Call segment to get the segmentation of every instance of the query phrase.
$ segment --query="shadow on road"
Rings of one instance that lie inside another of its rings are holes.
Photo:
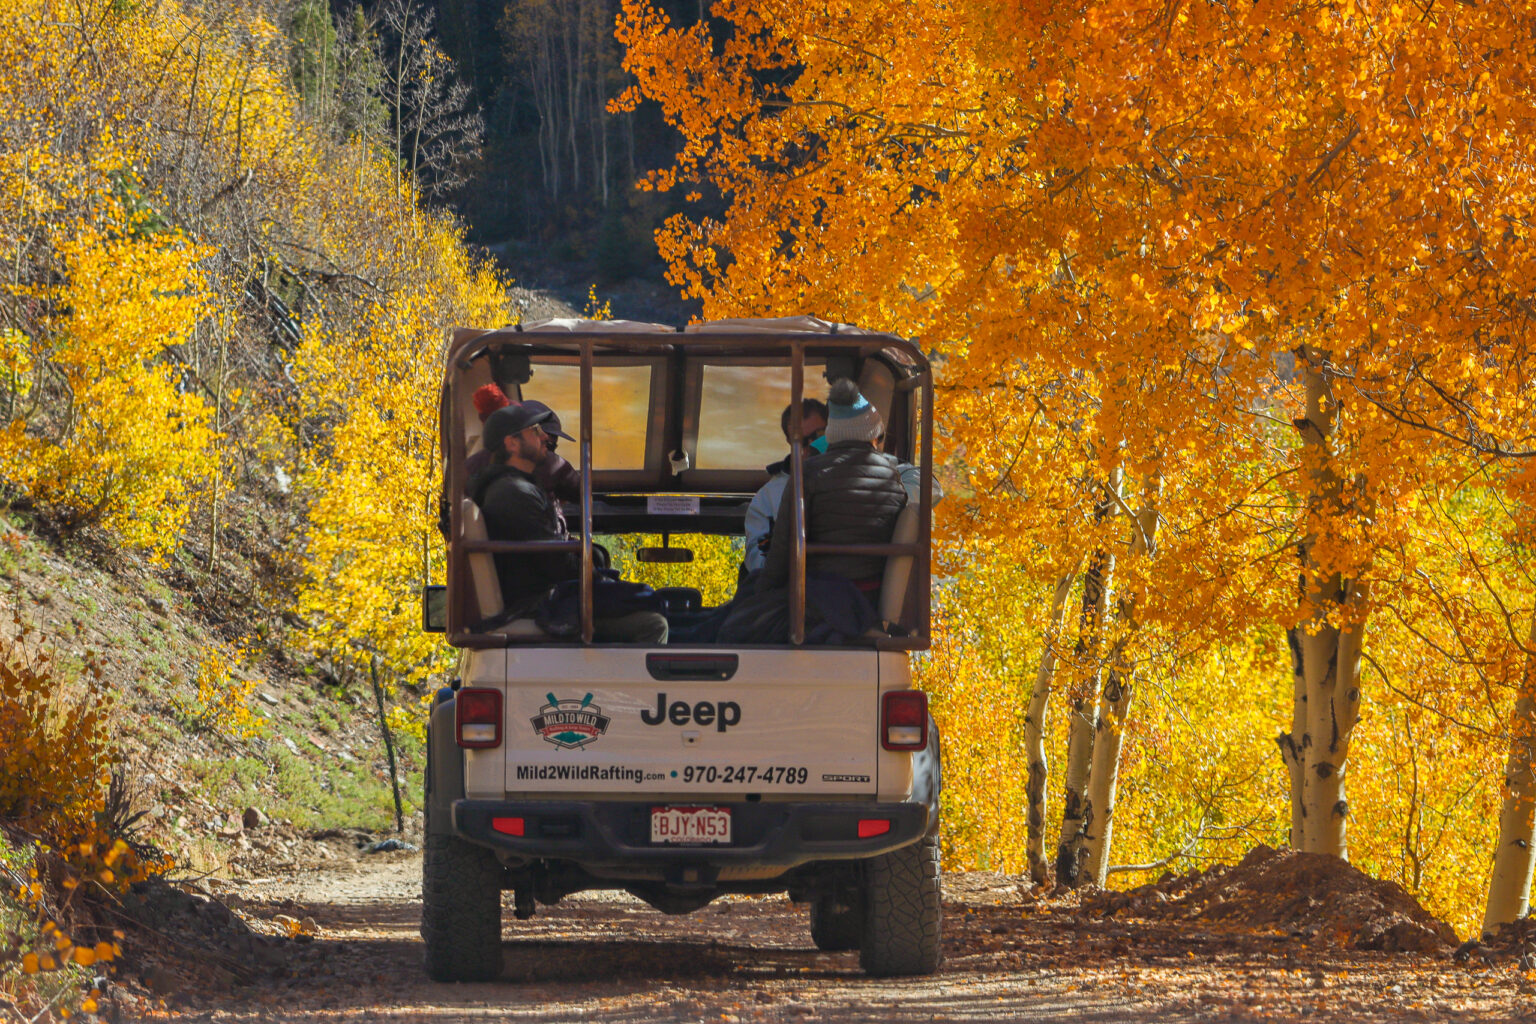
[[[257,984],[222,993],[195,992],[195,1004],[172,1005],[169,1020],[421,1024],[494,1020],[618,1024],[777,1022],[1050,1022],[1332,1020],[1361,1024],[1444,1019],[1454,997],[1462,1020],[1508,1019],[1512,989],[1473,978],[1461,994],[1448,991],[1443,967],[1423,958],[1315,950],[1276,934],[1088,918],[1070,909],[946,904],[945,966],[930,978],[871,979],[860,973],[857,953],[820,953],[811,945],[806,910],[781,898],[721,901],[691,915],[668,917],[630,899],[575,897],[524,922],[505,914],[503,975],[488,985],[448,985],[429,982],[423,973],[417,902],[395,889],[370,902],[356,896],[328,903],[321,885],[308,894],[291,889],[288,899],[238,901],[241,914],[256,921],[301,910],[319,926],[316,941],[288,945],[286,962]]]

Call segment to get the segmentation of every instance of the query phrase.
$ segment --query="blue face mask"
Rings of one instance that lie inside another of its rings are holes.
[[[809,447],[817,453],[825,453],[828,448],[828,441],[825,435],[817,438],[810,443]]]

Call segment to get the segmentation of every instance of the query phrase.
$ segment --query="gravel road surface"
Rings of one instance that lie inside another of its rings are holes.
[[[1367,1022],[1535,1020],[1533,977],[1514,965],[1477,960],[1461,965],[1441,955],[1370,953],[1315,946],[1293,935],[1230,926],[1108,919],[1083,913],[1075,896],[1035,896],[1023,880],[981,872],[946,878],[945,964],[934,977],[873,980],[859,973],[856,953],[820,954],[810,942],[807,910],[782,898],[728,898],[687,916],[665,916],[626,896],[585,893],[523,922],[505,913],[503,976],[486,985],[444,985],[426,980],[418,937],[420,855],[395,853],[363,857],[348,866],[218,888],[218,894],[252,930],[283,935],[282,915],[314,933],[280,941],[274,964],[246,983],[216,984],[194,974],[167,983],[163,1005],[138,1008],[144,1019],[209,1022],[379,1022],[383,1024],[444,1024],[461,1021],[618,1022],[838,1022],[1018,1021],[1047,1022],[1293,1020]]]

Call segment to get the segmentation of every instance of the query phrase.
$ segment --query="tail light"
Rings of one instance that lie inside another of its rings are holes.
[[[455,699],[455,718],[457,742],[459,746],[472,749],[494,748],[501,744],[502,716],[502,694],[500,690],[491,688],[460,688]]]
[[[889,692],[883,695],[881,722],[882,746],[889,751],[911,751],[923,749],[927,746],[928,720],[927,697],[924,692],[911,690]]]

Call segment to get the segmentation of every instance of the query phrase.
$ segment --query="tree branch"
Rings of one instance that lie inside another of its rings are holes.
[[[1315,183],[1329,168],[1332,162],[1345,151],[1360,132],[1360,127],[1357,121],[1351,128],[1347,135],[1326,154],[1318,167],[1308,175],[1306,182],[1310,185]]]

